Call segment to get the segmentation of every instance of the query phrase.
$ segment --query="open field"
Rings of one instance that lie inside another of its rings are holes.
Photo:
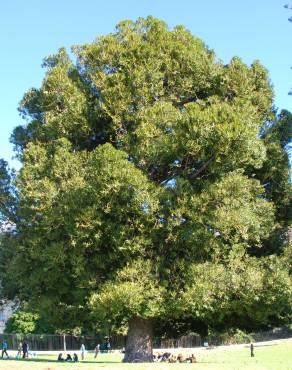
[[[292,342],[283,343],[283,344],[258,347],[255,348],[255,358],[250,358],[249,348],[218,348],[210,350],[194,349],[193,351],[196,355],[198,363],[194,364],[168,364],[164,363],[142,364],[125,364],[121,363],[122,355],[118,354],[100,354],[95,362],[92,354],[87,354],[86,360],[77,364],[71,363],[59,363],[55,361],[55,356],[49,355],[40,355],[37,359],[21,360],[0,360],[0,370],[63,370],[67,369],[78,370],[91,370],[95,369],[114,370],[127,370],[131,369],[136,370],[172,370],[181,369],[218,370],[292,370]]]

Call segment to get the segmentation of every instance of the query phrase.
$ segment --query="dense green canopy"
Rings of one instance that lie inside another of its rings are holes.
[[[120,22],[113,34],[96,38],[95,43],[73,47],[77,60],[74,64],[63,49],[44,60],[46,74],[41,87],[26,92],[19,109],[28,123],[13,130],[12,141],[23,165],[15,182],[19,192],[16,231],[2,242],[4,291],[8,295],[17,295],[48,316],[57,328],[72,330],[77,326],[87,328],[93,323],[99,327],[118,329],[130,323],[130,337],[134,318],[153,324],[166,334],[175,328],[180,332],[187,330],[206,332],[208,327],[222,330],[227,327],[251,328],[283,322],[291,317],[292,287],[289,272],[289,249],[285,242],[285,235],[290,221],[291,189],[288,158],[285,147],[291,139],[287,133],[292,120],[288,111],[277,117],[273,111],[273,95],[265,68],[257,60],[249,67],[236,57],[225,66],[205,44],[180,25],[170,31],[162,21],[150,18]],[[131,360],[129,347],[126,359]]]
[[[13,182],[15,173],[8,168],[8,163],[2,159],[0,159],[0,222],[6,224],[16,222],[16,216],[17,196],[17,192],[13,186]]]

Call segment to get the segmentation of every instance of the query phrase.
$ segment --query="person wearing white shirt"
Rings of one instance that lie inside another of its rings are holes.
[[[84,360],[85,350],[85,346],[83,342],[81,345],[80,351],[81,353],[81,359]]]

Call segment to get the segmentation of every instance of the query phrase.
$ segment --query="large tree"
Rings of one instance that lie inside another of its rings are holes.
[[[257,61],[248,67],[237,57],[225,66],[205,44],[180,25],[170,31],[162,20],[151,18],[120,22],[115,33],[97,38],[95,43],[73,47],[77,62],[72,62],[64,49],[44,60],[46,75],[40,88],[28,91],[21,102],[20,111],[29,122],[13,131],[12,139],[22,164],[17,180],[19,195],[17,227],[11,242],[2,244],[2,250],[10,250],[10,257],[2,270],[6,295],[17,295],[48,315],[56,328],[65,329],[87,325],[91,319],[99,326],[115,329],[129,327],[125,361],[152,360],[152,337],[154,331],[180,333],[190,330],[206,333],[208,328],[223,329],[229,326],[247,328],[279,323],[291,318],[291,279],[289,273],[289,251],[282,256],[282,245],[272,257],[273,248],[265,247],[266,253],[254,252],[263,249],[276,226],[277,215],[283,208],[277,203],[276,188],[267,191],[266,176],[271,166],[278,166],[269,157],[268,136],[261,133],[268,123],[276,119],[272,109],[272,92],[265,68]]]

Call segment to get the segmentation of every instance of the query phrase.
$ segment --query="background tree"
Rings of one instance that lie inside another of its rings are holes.
[[[29,122],[13,131],[12,140],[23,166],[16,181],[19,196],[17,229],[12,243],[2,243],[2,247],[11,257],[1,270],[6,294],[17,295],[48,316],[55,327],[66,329],[88,325],[90,311],[96,326],[115,329],[129,325],[125,362],[137,359],[152,361],[152,337],[155,329],[165,334],[190,330],[205,333],[211,328],[264,326],[285,321],[291,317],[291,280],[287,264],[289,252],[282,256],[282,245],[276,248],[279,256],[265,257],[274,252],[274,248],[266,248],[264,253],[255,253],[264,248],[277,225],[277,220],[284,220],[289,201],[289,185],[272,158],[273,129],[262,132],[274,117],[272,109],[272,92],[266,71],[258,61],[247,67],[238,57],[225,66],[200,40],[179,25],[170,31],[163,21],[151,18],[120,22],[113,34],[97,38],[95,43],[73,47],[78,63],[72,63],[64,49],[43,61],[47,71],[41,88],[28,91],[21,102],[20,111]],[[264,180],[281,176],[287,195],[279,197],[273,182],[268,188]]]
[[[19,309],[15,312],[12,315],[8,320],[5,327],[5,333],[12,334],[20,334],[24,335],[31,334],[35,334],[52,333],[54,330],[54,328],[49,326],[44,319],[40,318],[39,314],[28,311],[24,306],[24,309]]]
[[[275,114],[275,118],[271,121],[266,123],[265,127],[261,129],[261,136],[266,148],[266,158],[261,168],[255,171],[257,177],[263,185],[265,190],[265,197],[274,203],[275,207],[275,227],[269,238],[265,241],[262,249],[254,252],[264,254],[277,253],[281,253],[283,247],[287,241],[288,231],[292,223],[292,197],[291,176],[290,163],[292,136],[292,117],[290,112],[283,110],[278,114]]]

